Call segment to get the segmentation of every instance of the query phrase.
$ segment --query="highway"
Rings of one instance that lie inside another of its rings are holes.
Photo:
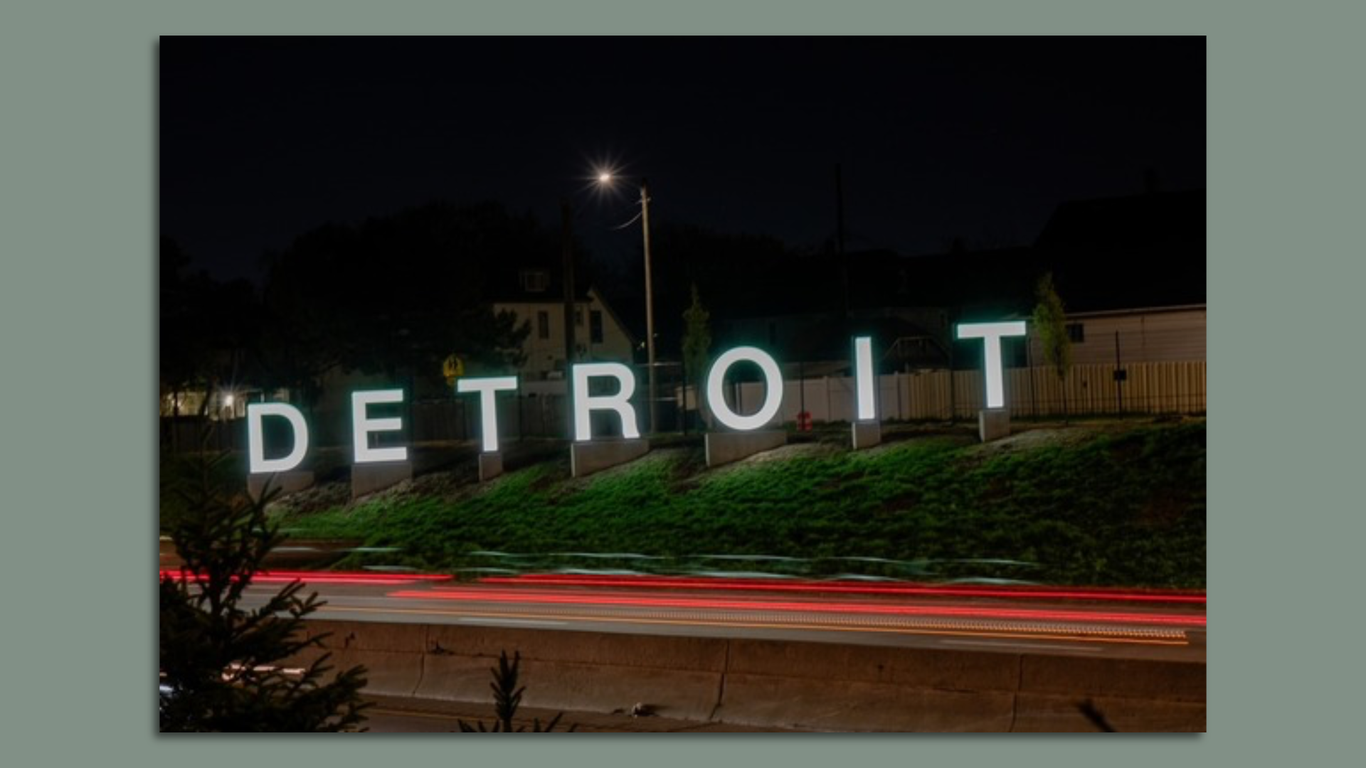
[[[314,614],[315,618],[400,623],[456,624],[620,633],[794,640],[868,645],[1205,662],[1206,600],[1203,593],[1125,590],[910,584],[898,582],[851,582],[565,574],[532,575],[460,581],[448,577],[399,574],[274,571],[260,573],[248,590],[248,605],[258,605],[285,583],[299,577],[327,603]]]

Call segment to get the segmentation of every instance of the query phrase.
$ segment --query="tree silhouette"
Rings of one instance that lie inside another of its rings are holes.
[[[696,285],[701,295],[707,296],[707,307],[715,317],[742,317],[779,313],[792,306],[820,309],[831,303],[824,286],[803,271],[801,257],[774,237],[717,232],[698,226],[662,222],[652,226],[651,242],[657,345],[660,350],[679,350],[686,330],[683,314],[691,304],[687,286]],[[600,275],[599,283],[621,314],[638,329],[644,330],[644,292],[643,253]]]
[[[189,391],[211,391],[214,386],[239,380],[247,364],[248,351],[255,343],[257,304],[252,285],[242,280],[225,283],[215,281],[202,271],[190,272],[191,258],[173,239],[162,236],[159,249],[159,287],[160,383],[164,394],[173,395],[173,415],[190,415],[179,411],[179,394]]]
[[[1064,417],[1067,413],[1065,380],[1072,366],[1071,343],[1067,330],[1064,305],[1055,288],[1052,273],[1045,274],[1038,282],[1036,288],[1037,304],[1033,312],[1032,322],[1047,364],[1053,370],[1059,381],[1061,391]]]
[[[255,610],[242,608],[242,600],[266,554],[282,537],[266,518],[266,505],[271,493],[255,499],[226,493],[220,480],[226,455],[202,451],[183,465],[184,474],[171,483],[181,502],[175,515],[162,521],[184,562],[178,572],[162,574],[159,591],[161,696],[160,723],[161,731],[355,731],[365,721],[359,692],[365,683],[364,667],[354,667],[332,676],[328,653],[307,662],[299,654],[319,646],[327,635],[305,636],[302,619],[322,605],[315,593],[301,598],[302,582],[293,581]]]
[[[263,346],[267,367],[286,385],[309,391],[333,367],[392,377],[407,374],[441,386],[441,361],[454,352],[493,368],[515,367],[521,356],[521,343],[530,329],[508,313],[495,313],[491,307],[495,282],[506,266],[538,253],[557,254],[558,241],[528,217],[511,217],[496,203],[459,207],[440,202],[349,225],[329,224],[298,237],[286,251],[270,256],[266,290],[267,338]]]
[[[515,652],[510,662],[505,651],[501,651],[498,666],[490,669],[494,679],[489,684],[494,693],[495,719],[491,728],[479,720],[473,726],[462,720],[457,721],[461,732],[507,733],[528,731],[526,725],[514,727],[513,722],[526,686],[519,686],[520,674],[520,652]],[[561,711],[543,725],[538,718],[534,718],[530,732],[553,732],[564,715]],[[576,730],[577,725],[571,725],[567,730],[571,732]]]
[[[685,394],[688,383],[694,385],[697,393],[701,393],[703,371],[705,370],[712,341],[710,326],[710,315],[701,302],[697,286],[695,282],[691,287],[692,304],[683,312],[684,326],[682,348],[685,376]],[[683,418],[687,417],[686,407]]]

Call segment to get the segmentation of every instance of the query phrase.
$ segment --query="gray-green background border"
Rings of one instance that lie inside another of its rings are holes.
[[[688,0],[671,2],[220,2],[42,3],[11,0],[0,10],[0,332],[3,341],[3,624],[3,760],[6,764],[239,766],[243,764],[422,765],[543,762],[548,765],[853,765],[859,763],[1041,766],[1282,765],[1348,762],[1360,712],[1361,660],[1345,656],[1360,626],[1361,598],[1334,586],[1359,582],[1360,502],[1352,487],[1361,455],[1356,394],[1360,342],[1350,336],[1363,285],[1360,251],[1361,165],[1360,16],[1348,3],[1195,2],[901,2]],[[1210,733],[1202,736],[598,736],[501,741],[423,737],[164,738],[156,736],[154,582],[157,167],[157,37],[162,34],[277,34],[285,33],[574,34],[1208,34],[1210,327]]]

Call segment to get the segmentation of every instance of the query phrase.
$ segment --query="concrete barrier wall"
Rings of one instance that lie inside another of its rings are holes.
[[[433,624],[427,630],[428,644],[445,652],[428,659],[427,672],[418,693],[420,697],[469,701],[487,699],[490,670],[501,651],[520,651],[527,690],[524,699],[526,706],[603,712],[630,711],[635,703],[652,704],[660,715],[680,719],[707,720],[716,704],[725,663],[725,646],[707,638],[644,636],[605,633],[488,628]]]
[[[1018,657],[1010,654],[992,654],[961,651],[732,639],[730,661],[726,674],[726,698],[718,717],[729,723],[827,730],[912,731],[1009,731],[1013,706],[1013,693],[1018,677]]]
[[[644,704],[661,716],[689,720],[837,731],[1031,732],[1097,730],[1078,707],[1087,700],[1119,731],[1205,731],[1205,667],[1204,663],[1113,659],[728,638],[682,637],[512,628],[310,620],[310,633],[333,633],[324,643],[338,669],[361,663],[370,669],[369,693],[491,704],[490,671],[502,651],[521,653],[526,706],[561,710],[611,713]]]

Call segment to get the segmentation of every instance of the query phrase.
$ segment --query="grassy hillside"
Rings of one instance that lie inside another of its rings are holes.
[[[1107,424],[1027,431],[1000,442],[980,446],[969,432],[908,432],[873,450],[852,453],[836,440],[792,445],[728,467],[705,470],[699,444],[658,449],[637,462],[580,480],[570,479],[563,449],[483,486],[475,482],[467,462],[351,505],[337,485],[280,502],[276,511],[283,526],[295,538],[348,538],[382,550],[351,555],[337,567],[396,565],[437,571],[477,573],[497,569],[626,569],[649,572],[764,572],[807,576],[850,575],[922,579],[997,579],[1059,584],[1203,587],[1205,583],[1205,423],[1201,420],[1166,424]]]

